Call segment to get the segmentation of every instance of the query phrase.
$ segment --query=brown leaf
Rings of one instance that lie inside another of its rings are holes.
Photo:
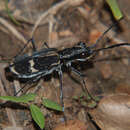
[[[118,84],[115,90],[116,93],[121,93],[130,94],[130,84],[128,84],[124,82],[125,83],[122,83]]]
[[[69,120],[65,123],[62,123],[58,125],[53,129],[56,130],[87,130],[87,126],[84,124],[86,123],[84,123],[79,120]]]
[[[67,36],[65,37],[69,36],[73,36],[73,33],[69,30],[66,30],[59,32],[59,35],[62,36]]]
[[[101,100],[97,108],[97,109],[94,110],[90,112],[94,120],[97,124],[102,130],[130,130],[130,95],[124,94],[115,94],[117,95],[113,95],[105,97]]]
[[[100,70],[102,74],[104,79],[109,79],[112,75],[112,73],[111,66],[108,64],[103,63],[105,64],[101,65]]]
[[[90,43],[95,43],[97,39],[101,36],[101,32],[100,32],[96,30],[91,30],[90,37]]]
[[[57,32],[52,32],[51,31],[50,36],[51,41],[55,41],[58,40],[58,36]]]

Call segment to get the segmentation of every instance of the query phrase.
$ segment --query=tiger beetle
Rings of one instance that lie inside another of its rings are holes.
[[[75,45],[72,47],[59,50],[55,48],[51,48],[45,43],[43,44],[47,47],[40,50],[37,50],[33,39],[30,39],[20,52],[20,54],[16,56],[15,56],[14,60],[7,68],[13,75],[13,77],[19,80],[21,79],[25,79],[27,80],[27,84],[39,81],[42,78],[56,71],[59,76],[60,84],[60,99],[62,107],[63,113],[64,111],[63,92],[62,82],[63,70],[63,66],[67,67],[71,71],[80,77],[81,77],[85,90],[91,97],[94,100],[92,96],[89,93],[89,92],[85,86],[84,75],[79,71],[73,67],[72,66],[72,62],[73,64],[77,61],[84,62],[91,58],[94,54],[104,50],[111,49],[116,47],[125,46],[130,46],[130,43],[123,43],[117,44],[102,48],[96,49],[95,49],[97,45],[102,39],[105,34],[113,27],[118,23],[116,23],[111,26],[97,39],[96,43],[91,46],[87,46],[86,43],[80,42]],[[32,43],[33,51],[31,55],[24,54],[24,56],[22,53],[29,43]],[[15,94],[16,96],[25,86]]]

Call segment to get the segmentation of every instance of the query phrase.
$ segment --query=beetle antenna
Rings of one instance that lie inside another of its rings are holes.
[[[130,43],[119,43],[121,44],[117,44],[106,47],[93,50],[93,52],[99,52],[100,51],[109,49],[122,46],[130,46]]]
[[[89,47],[91,48],[95,48],[100,41],[101,41],[104,36],[105,35],[114,27],[118,24],[119,21],[123,19],[122,17],[121,19],[120,19],[109,27],[104,33],[103,31],[103,34],[97,39],[95,44]]]

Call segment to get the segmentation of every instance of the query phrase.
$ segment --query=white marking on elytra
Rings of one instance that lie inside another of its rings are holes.
[[[11,71],[12,72],[17,75],[19,75],[19,74],[15,69],[13,65],[10,69]]]
[[[35,64],[33,60],[30,60],[29,63],[30,63],[31,71],[33,72],[37,72],[40,71],[34,68],[34,64]]]

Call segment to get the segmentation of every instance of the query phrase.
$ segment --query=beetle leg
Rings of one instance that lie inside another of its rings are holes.
[[[77,75],[82,79],[83,87],[83,88],[93,101],[97,102],[93,97],[93,95],[92,97],[89,91],[86,87],[84,77],[86,76],[80,72],[74,68],[75,67],[70,66],[71,71],[75,73]]]

